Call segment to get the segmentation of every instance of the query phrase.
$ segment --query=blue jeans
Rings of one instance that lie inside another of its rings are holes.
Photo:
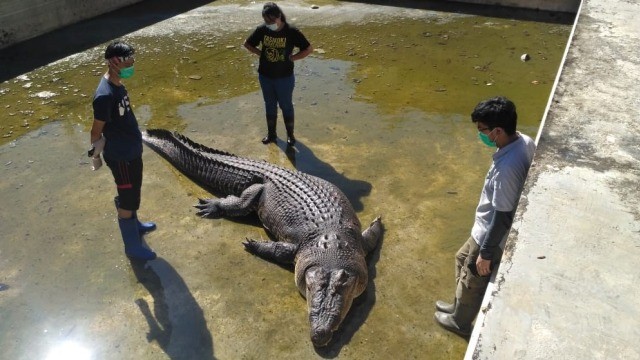
[[[259,80],[265,104],[266,117],[277,117],[277,107],[280,106],[285,119],[294,117],[294,109],[292,100],[292,96],[295,84],[295,77],[293,74],[289,77],[277,78],[270,78],[259,74]]]

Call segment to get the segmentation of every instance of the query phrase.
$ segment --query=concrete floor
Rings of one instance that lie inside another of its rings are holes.
[[[639,62],[640,26],[634,16],[640,13],[640,4],[626,0],[585,0],[581,6],[574,35],[538,140],[539,145],[534,166],[531,170],[501,268],[490,288],[465,358],[482,359],[640,359],[640,295],[640,289],[631,283],[640,273],[635,265],[640,251],[640,218],[638,191],[640,187],[640,149],[637,139],[640,125],[636,121],[640,108]],[[136,294],[144,293],[147,298],[162,291],[145,291],[127,270],[127,264],[120,262],[111,276],[125,282],[123,289],[107,289],[116,292],[131,293],[131,287],[138,287]],[[183,285],[182,277],[189,279],[189,266],[176,261],[178,272],[162,262],[154,271]],[[198,314],[202,311],[194,298],[174,298],[168,300],[184,305]],[[173,349],[158,349],[150,357],[165,353],[171,358]],[[128,302],[128,314],[138,311],[139,303]],[[217,353],[222,354],[224,340],[217,334]],[[70,144],[78,154],[84,151],[79,140]],[[191,283],[197,297],[205,286]],[[140,330],[135,344],[144,343],[144,332]],[[158,232],[153,240],[157,246],[162,232]],[[145,328],[144,320],[138,316],[139,328]],[[115,288],[117,281],[103,281]],[[51,280],[42,285],[55,287]],[[185,208],[189,199],[182,195]],[[87,240],[79,237],[73,244]],[[31,258],[33,254],[25,254],[23,258]],[[351,355],[345,350],[343,357]],[[96,265],[80,263],[87,267]]]
[[[369,290],[352,310],[330,346],[316,350],[309,341],[306,303],[296,289],[291,271],[245,253],[241,244],[245,238],[267,239],[265,231],[249,220],[199,219],[192,206],[198,197],[212,196],[177,174],[153,151],[144,150],[145,175],[140,219],[157,221],[158,230],[144,238],[160,257],[143,267],[126,261],[113,211],[113,184],[107,168],[91,173],[86,155],[91,96],[103,68],[100,54],[104,45],[78,48],[62,59],[45,61],[40,56],[12,55],[17,64],[36,57],[40,67],[1,86],[2,130],[10,119],[28,120],[35,128],[0,145],[0,225],[0,359],[186,359],[440,359],[462,359],[468,341],[443,330],[432,319],[434,301],[453,294],[452,256],[462,240],[466,239],[491,151],[476,139],[477,132],[467,116],[470,108],[489,91],[527,95],[518,105],[540,98],[533,108],[544,108],[571,26],[475,15],[349,3],[315,9],[290,0],[284,3],[287,15],[311,29],[312,19],[319,28],[318,47],[326,50],[325,56],[311,56],[297,65],[296,106],[298,144],[295,153],[285,152],[283,142],[266,147],[258,141],[264,133],[263,110],[258,88],[234,95],[217,95],[257,79],[246,52],[238,46],[258,16],[260,4],[211,4],[148,26],[155,19],[162,19],[165,11],[128,11],[82,24],[35,49],[68,48],[65,39],[76,39],[76,34],[91,34],[102,40],[123,33],[139,48],[135,77],[126,83],[141,127],[154,127],[164,118],[172,130],[180,122],[182,132],[200,143],[320,176],[344,189],[364,224],[382,214],[385,228],[384,241],[372,257]],[[439,69],[449,69],[446,59],[460,59],[451,74],[470,73],[464,81],[452,80],[467,85],[456,97],[462,113],[436,113],[422,101],[443,101],[456,91],[430,91],[432,82],[413,83],[426,59]],[[358,23],[369,40],[367,50],[391,77],[363,76],[366,63],[357,56],[337,57],[358,42],[344,23]],[[364,101],[360,84],[377,82],[397,93],[418,94],[410,109],[388,113],[391,101]],[[437,44],[439,31],[467,40],[482,33],[482,48],[499,36],[501,47],[510,51],[483,51],[457,43]],[[543,53],[553,65],[547,72],[542,61],[520,62],[520,46]],[[540,117],[528,115],[519,126],[534,134]],[[44,91],[58,94],[50,104],[36,99]],[[168,112],[163,105],[179,94],[179,105]],[[491,86],[474,84],[486,74],[497,82]],[[217,73],[224,65],[233,62],[235,69],[218,78]],[[466,20],[468,30],[445,20],[454,17]],[[496,71],[476,71],[474,65],[492,63]],[[450,47],[451,55],[434,57],[432,50]],[[192,74],[202,75],[197,86],[186,77]],[[143,25],[137,30],[119,26],[133,23]],[[23,66],[6,66],[12,74]],[[15,121],[14,129],[23,129],[23,121]],[[188,92],[198,94],[188,101],[183,96]],[[50,111],[52,121],[40,121]]]
[[[639,198],[640,180],[639,109],[640,39],[639,2],[620,0],[584,0],[577,18],[573,37],[538,139],[538,149],[520,205],[501,267],[489,289],[466,355],[466,359],[640,359],[640,288],[636,283],[640,273],[637,263],[640,256],[640,215]]]

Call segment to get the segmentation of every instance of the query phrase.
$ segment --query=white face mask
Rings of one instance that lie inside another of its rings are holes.
[[[274,31],[276,31],[278,29],[278,25],[275,23],[271,24],[266,24],[266,27],[271,30]]]

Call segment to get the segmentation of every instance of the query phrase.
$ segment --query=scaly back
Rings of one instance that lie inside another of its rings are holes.
[[[345,195],[334,185],[324,180],[295,170],[291,170],[265,162],[241,157],[196,143],[180,134],[160,129],[146,131],[143,135],[143,140],[148,146],[161,155],[183,173],[208,190],[217,195],[233,195],[238,196],[248,187],[256,183],[269,184],[269,193],[265,200],[270,208],[281,208],[275,213],[283,215],[283,219],[262,219],[266,226],[270,226],[274,222],[283,222],[279,225],[294,225],[307,228],[308,231],[316,232],[328,227],[342,228],[346,227],[360,229],[360,224],[351,223],[357,218],[353,209]],[[348,219],[349,225],[343,222]]]

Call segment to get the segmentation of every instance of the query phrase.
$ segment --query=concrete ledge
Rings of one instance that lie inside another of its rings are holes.
[[[640,58],[637,53],[640,42],[639,3],[620,0],[584,0],[581,6],[566,59],[538,138],[538,148],[505,251],[503,262],[485,297],[466,355],[466,359],[640,359],[640,289],[637,285],[640,274],[637,264],[640,254],[640,124],[638,120],[640,85]]]
[[[142,1],[143,0],[104,0],[100,1],[70,0],[1,0],[0,5],[0,49],[37,36],[59,28],[71,24],[112,11],[116,9]]]

